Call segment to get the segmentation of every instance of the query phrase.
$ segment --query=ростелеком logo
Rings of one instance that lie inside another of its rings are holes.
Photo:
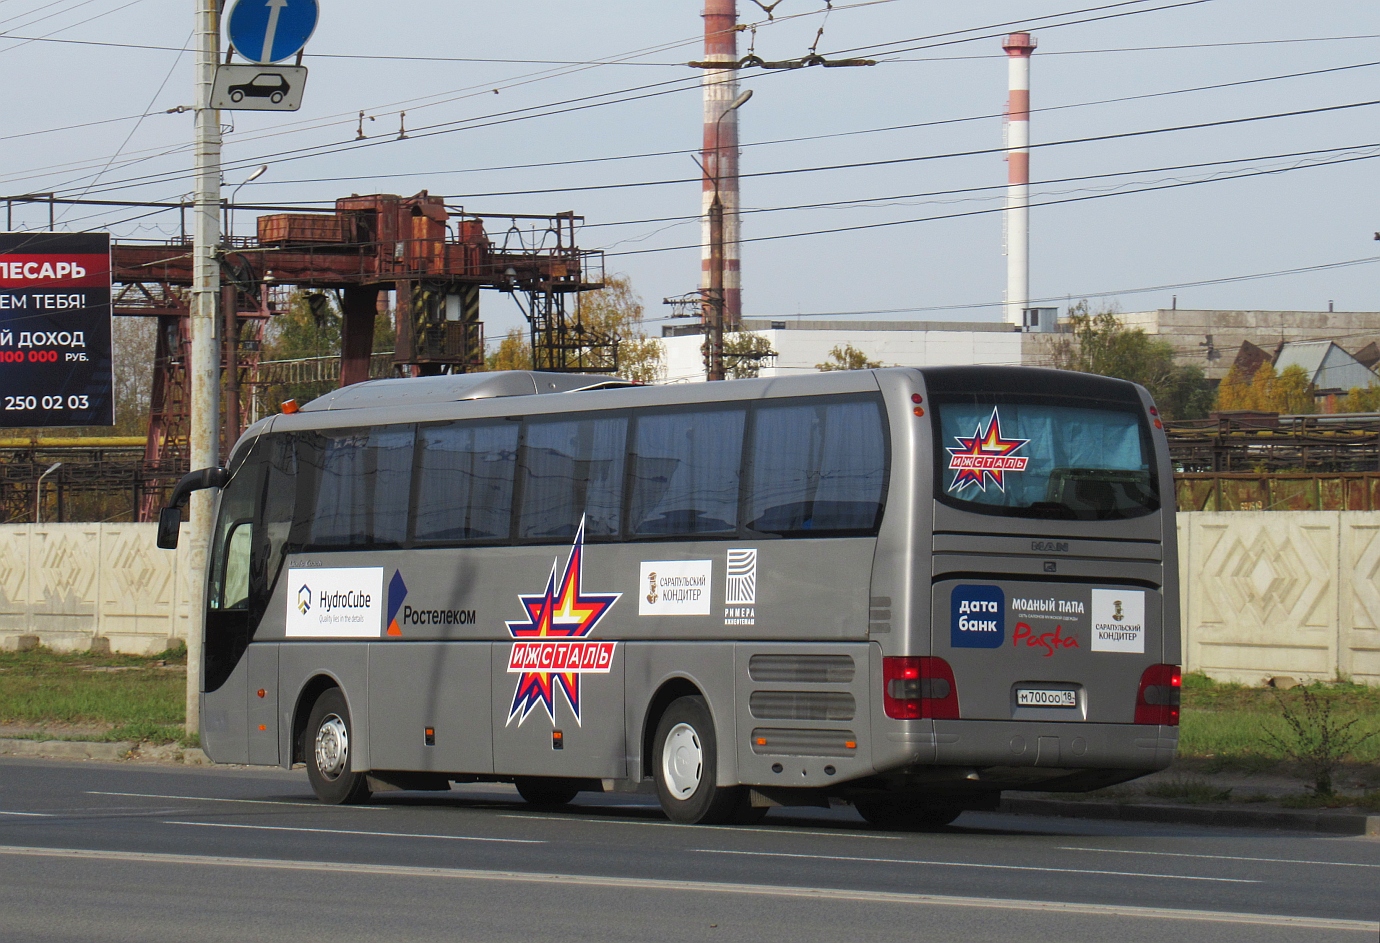
[[[299,612],[304,616],[311,608],[312,591],[308,585],[304,584],[299,589],[297,593],[297,600],[296,605]]]
[[[1005,597],[1000,587],[990,585],[960,585],[953,588],[951,595],[951,648],[999,648],[1004,642]]]
[[[407,595],[407,588],[400,571],[395,571],[395,575],[388,586],[386,633],[390,636],[401,636],[402,632],[397,620],[397,616]]]

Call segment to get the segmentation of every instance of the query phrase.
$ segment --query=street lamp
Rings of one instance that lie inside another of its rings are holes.
[[[737,110],[753,96],[753,90],[747,89],[738,95],[719,115],[715,123],[715,149],[712,175],[701,165],[713,185],[713,198],[709,210],[710,232],[710,289],[705,299],[706,321],[709,325],[709,351],[708,380],[724,380],[723,353],[723,340],[725,313],[724,272],[724,210],[720,195],[720,174],[723,149],[720,124],[727,115]]]
[[[228,236],[231,243],[233,242],[234,210],[235,203],[239,190],[244,186],[262,176],[269,169],[267,165],[262,165],[247,178],[234,188],[230,201],[230,208],[229,231]]]
[[[44,479],[62,466],[63,462],[56,462],[40,475],[36,485],[35,504],[35,524],[41,524],[41,508],[42,486]]]

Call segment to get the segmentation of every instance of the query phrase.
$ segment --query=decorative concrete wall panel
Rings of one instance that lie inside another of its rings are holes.
[[[1341,571],[1349,578],[1340,595],[1339,632],[1340,674],[1368,684],[1380,684],[1380,512],[1350,512],[1342,514],[1341,547]]]
[[[29,599],[30,571],[30,527],[26,525],[0,527],[0,635],[20,635],[28,631],[30,622]]]
[[[1337,612],[1339,512],[1228,512],[1184,514],[1179,525],[1191,527],[1187,634],[1195,668],[1215,677],[1258,684],[1263,675],[1330,677],[1337,667]]]

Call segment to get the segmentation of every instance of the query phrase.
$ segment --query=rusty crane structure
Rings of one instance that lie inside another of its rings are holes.
[[[313,305],[326,304],[326,292],[335,294],[343,320],[338,379],[343,386],[377,376],[415,376],[466,372],[484,368],[484,337],[478,295],[484,288],[513,295],[528,322],[535,370],[609,372],[617,369],[617,341],[585,328],[579,313],[579,293],[603,287],[603,253],[578,248],[575,233],[582,218],[568,212],[547,216],[467,213],[424,191],[412,197],[383,194],[345,197],[324,211],[277,213],[259,217],[257,237],[228,240],[222,247],[221,354],[223,439],[228,448],[252,419],[251,401],[266,325],[293,290],[306,291]],[[192,283],[191,243],[185,238],[163,243],[116,243],[113,251],[114,315],[156,318],[158,325],[148,434],[139,466],[120,486],[133,488],[137,519],[152,520],[165,489],[187,468],[190,421],[190,336],[188,290]],[[372,352],[374,325],[385,292],[395,293],[397,344],[390,363]],[[485,226],[496,222],[507,227],[497,237]]]

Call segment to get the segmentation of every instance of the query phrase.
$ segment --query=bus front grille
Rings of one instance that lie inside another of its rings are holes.
[[[749,703],[752,716],[757,719],[778,720],[846,721],[855,718],[856,704],[853,694],[838,692],[800,691],[756,691],[751,694]]]

